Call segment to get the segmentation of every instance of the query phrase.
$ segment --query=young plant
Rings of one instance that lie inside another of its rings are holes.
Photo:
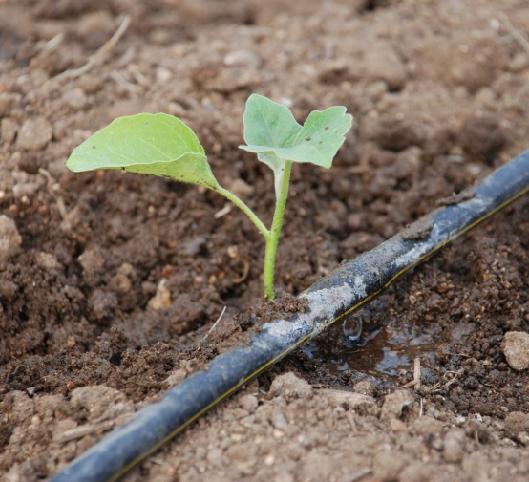
[[[265,299],[274,300],[274,277],[277,249],[283,224],[292,163],[311,163],[329,169],[334,156],[341,146],[352,124],[352,116],[346,112],[346,107],[332,107],[322,111],[311,111],[303,126],[297,123],[288,108],[261,95],[253,94],[247,99],[243,116],[245,145],[240,146],[244,151],[256,153],[259,160],[272,169],[275,183],[276,205],[270,230],[262,221],[238,196],[222,187],[213,174],[197,135],[177,117],[163,113],[143,113],[117,118],[105,128],[96,132],[73,151],[67,162],[67,167],[74,172],[84,172],[99,169],[123,170],[128,172],[164,176],[178,181],[199,185],[216,192],[233,202],[247,216],[264,238],[265,248],[263,280]]]

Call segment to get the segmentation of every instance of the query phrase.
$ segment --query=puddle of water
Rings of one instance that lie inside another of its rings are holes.
[[[306,345],[303,349],[305,356],[318,366],[318,369],[335,377],[347,374],[354,379],[360,379],[366,376],[388,381],[412,369],[414,358],[420,358],[422,368],[435,364],[435,353],[441,329],[438,325],[431,323],[418,326],[399,320],[389,320],[390,316],[384,310],[384,299],[372,306],[365,307],[331,328],[317,339]]]

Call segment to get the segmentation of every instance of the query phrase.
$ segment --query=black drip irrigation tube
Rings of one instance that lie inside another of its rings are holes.
[[[247,346],[238,347],[215,358],[207,368],[192,375],[168,391],[160,401],[139,411],[129,423],[116,429],[52,478],[50,482],[103,482],[115,480],[140,461],[184,429],[208,410],[308,340],[316,336],[329,326],[370,301],[402,275],[429,257],[449,242],[496,213],[524,194],[529,193],[529,150],[515,158],[491,174],[473,188],[445,202],[445,206],[420,219],[393,237],[353,260],[345,262],[331,274],[315,283],[299,296],[307,302],[308,311],[264,324]]]

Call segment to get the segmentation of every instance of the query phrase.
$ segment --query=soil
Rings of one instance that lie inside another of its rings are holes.
[[[529,135],[529,53],[519,36],[529,36],[529,8],[524,1],[394,0],[315,1],[125,0],[100,1],[8,0],[0,3],[0,205],[2,240],[0,262],[0,474],[8,482],[44,480],[91,445],[106,432],[223,349],[244,339],[246,330],[272,315],[303,308],[292,298],[345,260],[377,245],[435,207],[526,148]],[[529,332],[529,200],[524,198],[393,285],[382,297],[278,365],[133,470],[125,481],[212,481],[520,481],[529,478],[529,374],[509,367],[501,348],[505,332]],[[70,174],[63,163],[74,146],[119,114],[161,110],[180,116],[198,132],[219,181],[242,196],[269,223],[273,205],[272,174],[251,155],[239,150],[243,101],[254,90],[290,105],[301,120],[311,109],[343,104],[355,115],[356,128],[328,172],[308,165],[294,167],[283,240],[280,247],[277,284],[284,301],[272,306],[261,303],[262,240],[251,224],[215,194],[165,180],[117,173]],[[114,33],[127,14],[131,25],[115,46],[80,75],[76,73]],[[413,360],[421,360],[420,383],[413,382]],[[202,341],[226,305],[218,327]]]

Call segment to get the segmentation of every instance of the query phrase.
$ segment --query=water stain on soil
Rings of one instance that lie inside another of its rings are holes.
[[[352,314],[342,321],[331,327],[327,332],[301,349],[310,362],[318,366],[318,376],[321,377],[320,384],[326,380],[347,377],[352,383],[367,379],[374,385],[398,384],[399,378],[411,370],[415,358],[421,358],[422,375],[428,382],[428,375],[431,371],[430,366],[435,366],[436,362],[435,354],[440,345],[438,336],[442,328],[434,324],[422,327],[407,323],[380,324],[372,321],[373,315],[377,309],[383,311],[383,298]]]

